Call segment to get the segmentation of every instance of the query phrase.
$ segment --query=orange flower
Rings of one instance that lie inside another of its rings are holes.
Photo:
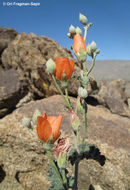
[[[74,68],[74,62],[69,60],[68,58],[62,57],[56,57],[55,59],[56,69],[55,74],[54,74],[57,79],[62,80],[63,74],[64,73],[66,74],[66,78],[69,79],[70,79],[70,78],[72,75]]]
[[[86,51],[86,46],[84,38],[79,34],[76,34],[74,37],[73,47],[76,54],[77,53],[78,54],[79,53],[83,50],[85,53]]]
[[[37,132],[39,139],[43,141],[43,142],[47,142],[48,140],[52,138],[52,141],[55,142],[59,136],[60,132],[59,131],[62,120],[62,116],[60,115],[57,117],[51,116],[47,116],[45,112],[43,116],[38,116],[37,121],[38,125],[37,123]]]

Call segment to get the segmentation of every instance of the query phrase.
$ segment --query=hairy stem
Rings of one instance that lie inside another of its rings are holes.
[[[66,190],[67,188],[67,181],[65,171],[65,169],[62,169],[61,171],[63,180],[63,184],[65,188]]]
[[[68,108],[72,109],[71,105],[70,104],[70,103],[66,97],[63,93],[58,84],[56,81],[55,77],[54,76],[53,74],[52,77],[52,78],[55,85],[57,89],[63,98],[66,103],[68,107]]]
[[[96,56],[94,54],[92,58],[93,60],[92,61],[92,65],[88,72],[87,71],[87,76],[90,74],[93,69],[95,65],[95,60]]]
[[[50,151],[47,151],[48,157],[51,165],[55,171],[57,176],[58,177],[60,182],[61,182],[62,185],[63,183],[63,182],[60,174],[51,156]]]
[[[75,149],[77,150],[78,149],[77,140],[77,133],[75,134],[74,132],[74,141]]]
[[[84,107],[83,119],[84,125],[83,139],[83,143],[84,142],[86,137],[87,131],[87,122],[86,111]]]
[[[68,105],[72,106],[70,104],[70,101],[68,95],[68,89],[66,87],[65,90],[66,100],[68,101]],[[72,107],[71,106],[71,108],[72,108]]]
[[[84,40],[86,40],[88,28],[87,26],[83,28],[85,29],[84,33]]]
[[[78,190],[78,170],[79,162],[78,160],[75,164],[75,172],[74,181],[74,185],[73,190]]]

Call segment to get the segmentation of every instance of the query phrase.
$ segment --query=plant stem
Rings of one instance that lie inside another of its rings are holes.
[[[92,59],[93,57],[92,65],[90,69],[87,73],[87,77],[93,69],[95,65],[95,60],[96,56],[94,54],[93,56]]]
[[[72,108],[67,98],[66,99],[66,95],[65,97],[57,82],[56,81],[55,77],[54,76],[53,74],[52,77],[52,78],[55,85],[57,89],[63,98],[69,108],[72,109]]]
[[[70,101],[68,95],[68,89],[66,87],[65,90],[66,100],[67,100],[69,105],[71,106],[70,103]],[[71,108],[72,108],[73,107],[71,107]]]
[[[62,176],[63,180],[63,184],[66,189],[67,187],[67,181],[65,171],[65,169],[61,169]]]
[[[84,120],[84,127],[83,138],[83,142],[84,142],[86,137],[87,131],[87,123],[86,112],[85,109],[83,114]]]
[[[86,137],[87,131],[87,121],[86,112],[87,114],[86,107],[85,103],[86,104],[85,100],[84,99],[83,104],[83,109],[84,107],[83,116],[84,127],[83,136],[83,142],[84,142]]]
[[[80,143],[80,131],[78,131],[77,134],[79,145]]]
[[[51,156],[50,151],[47,151],[48,157],[51,165],[55,171],[57,176],[58,177],[60,182],[61,182],[62,185],[63,183],[63,182],[60,174]]]
[[[76,161],[75,166],[75,173],[74,180],[75,178],[74,182],[74,185],[73,190],[78,190],[78,171],[79,161]]]
[[[74,133],[74,141],[75,149],[77,150],[78,149],[77,142],[77,134]]]
[[[86,40],[88,28],[86,25],[84,28],[85,29],[84,36],[84,40]]]

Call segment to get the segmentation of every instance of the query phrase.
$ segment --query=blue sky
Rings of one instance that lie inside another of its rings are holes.
[[[90,43],[93,39],[96,42],[101,51],[97,58],[98,60],[105,59],[113,59],[130,60],[130,0],[0,0],[0,26],[5,27],[10,27],[16,29],[19,33],[24,32],[37,34],[39,36],[44,35],[49,37],[57,41],[61,46],[69,49],[72,44],[72,40],[67,37],[68,30],[70,25],[82,27],[79,21],[79,12],[87,16],[88,22],[92,22],[95,24],[89,29],[88,33],[86,43]],[[40,6],[34,7],[36,6],[11,6],[7,5],[3,6],[3,2],[10,3],[18,2],[25,3],[32,3],[30,2],[40,3]]]

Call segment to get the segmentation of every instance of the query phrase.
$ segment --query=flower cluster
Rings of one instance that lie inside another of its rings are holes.
[[[79,63],[81,70],[80,74],[76,72],[73,76],[75,63],[71,60],[66,57],[55,57],[55,59],[49,59],[46,64],[46,68],[52,79],[57,89],[63,98],[67,106],[70,117],[70,121],[72,126],[74,138],[74,147],[71,147],[68,138],[60,138],[56,147],[56,161],[53,161],[51,154],[51,150],[54,145],[55,141],[59,138],[60,134],[60,128],[62,121],[62,115],[56,116],[47,116],[46,112],[42,115],[38,113],[38,110],[34,115],[34,119],[33,123],[37,124],[36,131],[37,129],[37,134],[48,154],[49,159],[51,164],[50,168],[50,172],[49,179],[51,180],[52,186],[48,189],[67,190],[70,188],[74,190],[78,190],[78,165],[81,160],[85,158],[88,159],[93,159],[97,161],[102,165],[105,163],[105,156],[101,155],[99,149],[93,145],[89,143],[85,142],[87,133],[87,121],[86,117],[87,111],[87,106],[86,99],[88,95],[87,89],[89,82],[89,75],[93,69],[95,64],[95,59],[100,50],[97,50],[97,44],[93,41],[86,46],[86,38],[88,29],[92,26],[92,23],[88,23],[88,19],[84,15],[80,14],[79,19],[82,25],[84,25],[84,37],[82,31],[79,27],[75,28],[72,24],[69,28],[68,38],[73,39],[73,45],[72,49]],[[80,81],[80,86],[77,93],[77,101],[75,110],[71,105],[71,103],[68,94],[68,86],[72,76]],[[69,160],[72,165],[75,164],[75,176],[68,176],[68,172],[67,168]],[[92,57],[92,65],[89,70],[86,67],[85,62],[87,58],[87,54]],[[24,120],[24,124],[31,126],[31,122],[27,119]],[[81,135],[81,128],[83,128],[83,135]],[[60,90],[64,88],[64,92]],[[79,116],[82,115],[82,118]]]

